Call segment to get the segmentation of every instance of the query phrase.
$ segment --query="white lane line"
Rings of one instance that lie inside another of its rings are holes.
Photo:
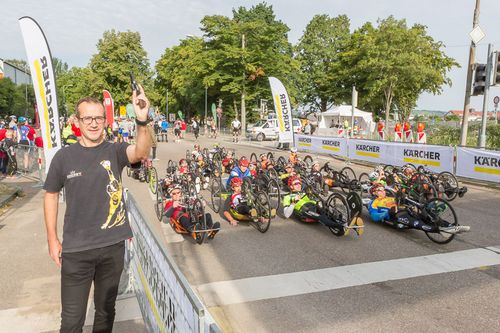
[[[487,249],[481,248],[424,256],[383,261],[320,269],[275,275],[255,277],[229,281],[223,281],[203,284],[196,287],[207,306],[218,306],[312,293],[388,281],[404,279],[436,274],[460,271],[485,266],[500,265],[500,254],[498,254],[500,247],[493,247]]]

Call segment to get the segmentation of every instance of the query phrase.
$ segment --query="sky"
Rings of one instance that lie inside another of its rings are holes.
[[[29,16],[35,19],[43,29],[54,57],[60,58],[70,66],[86,66],[97,51],[96,44],[106,30],[137,31],[141,34],[143,45],[153,66],[167,48],[176,45],[188,35],[201,36],[200,21],[206,15],[219,15],[232,16],[232,9],[241,6],[249,8],[259,2],[255,1],[203,0],[155,0],[116,0],[112,1],[102,0],[0,0],[0,59],[27,59],[18,21],[21,16]],[[453,87],[444,87],[441,95],[423,94],[418,101],[417,109],[438,110],[462,110],[464,103],[466,72],[469,54],[470,36],[475,0],[305,0],[267,0],[268,4],[272,5],[277,18],[287,24],[290,29],[289,41],[295,44],[300,39],[307,24],[315,14],[326,14],[333,17],[344,14],[351,19],[351,31],[368,22],[374,22],[392,15],[398,19],[406,19],[409,26],[418,23],[427,26],[429,35],[445,44],[443,51],[459,63],[462,68],[454,68],[449,74]],[[476,50],[476,62],[486,63],[488,43],[493,43],[493,50],[500,50],[500,0],[481,0],[479,25],[487,36],[478,43]],[[471,105],[479,111],[482,107],[483,97],[471,97]],[[493,97],[500,94],[500,87],[492,87],[488,104],[491,109]]]

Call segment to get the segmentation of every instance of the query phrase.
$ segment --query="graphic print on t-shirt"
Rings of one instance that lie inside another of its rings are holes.
[[[101,229],[111,228],[115,226],[121,226],[125,221],[125,212],[124,205],[122,199],[122,184],[115,177],[111,169],[111,162],[108,160],[104,160],[99,163],[104,167],[107,172],[109,177],[109,183],[106,187],[106,190],[110,198],[109,203],[109,209],[108,216],[106,221],[101,227]],[[114,223],[110,224],[116,212]]]

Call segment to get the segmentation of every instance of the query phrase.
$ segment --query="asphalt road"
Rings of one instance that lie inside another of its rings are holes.
[[[316,224],[305,224],[293,219],[274,219],[267,233],[263,234],[244,222],[234,228],[221,216],[213,215],[222,225],[222,230],[213,241],[198,245],[190,238],[175,234],[169,225],[155,224],[157,232],[162,235],[168,249],[184,274],[197,291],[224,332],[500,332],[499,306],[500,300],[500,191],[467,183],[469,190],[465,197],[452,202],[460,224],[471,225],[471,232],[457,236],[450,244],[439,245],[430,241],[424,233],[414,230],[399,231],[370,222],[365,210],[363,217],[366,223],[365,232],[362,236],[335,237],[323,226]],[[181,143],[159,143],[157,168],[163,177],[168,159],[177,160],[184,156],[187,149],[192,149],[194,141],[189,138]],[[124,173],[124,182],[134,196],[149,219],[156,221],[152,198],[146,185],[130,179]],[[227,147],[236,148],[238,156],[274,150],[273,143],[231,143],[229,139],[216,140]],[[203,147],[210,147],[217,141],[201,137],[199,141]],[[352,164],[357,174],[370,168]],[[344,166],[344,162],[331,159],[334,166],[340,168]]]

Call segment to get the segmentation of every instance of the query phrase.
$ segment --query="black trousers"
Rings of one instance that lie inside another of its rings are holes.
[[[120,278],[124,263],[124,241],[113,245],[101,248],[72,253],[62,253],[61,286],[62,317],[60,333],[81,332],[84,324],[88,299],[92,282],[94,282],[94,292],[95,314],[93,328],[94,333],[112,332],[115,315],[115,304]]]

